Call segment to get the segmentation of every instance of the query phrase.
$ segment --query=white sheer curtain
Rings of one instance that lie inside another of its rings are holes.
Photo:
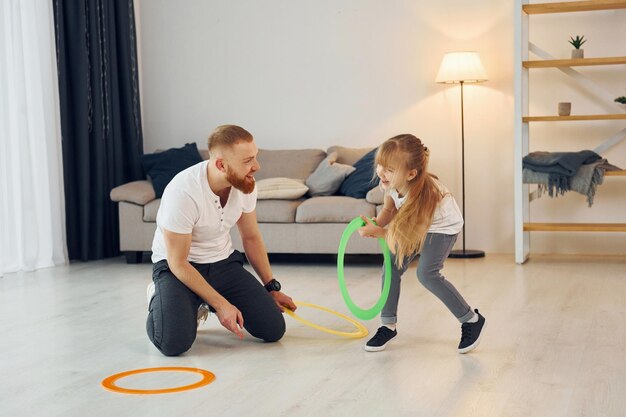
[[[22,270],[31,270],[66,263],[67,259],[60,123],[53,12],[52,2],[48,0],[0,0],[0,274]]]

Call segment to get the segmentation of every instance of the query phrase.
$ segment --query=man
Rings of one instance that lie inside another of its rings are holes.
[[[209,137],[209,159],[180,172],[166,187],[157,216],[157,228],[152,245],[153,281],[147,292],[150,298],[146,332],[151,341],[165,356],[181,355],[190,348],[196,337],[197,321],[206,303],[216,314],[222,326],[242,338],[243,327],[253,336],[268,342],[278,341],[285,333],[285,323],[281,312],[285,306],[292,310],[297,309],[292,299],[280,291],[280,284],[273,277],[264,243],[258,227],[255,210],[257,193],[254,174],[261,168],[256,158],[258,150],[250,133],[238,126],[226,125],[217,128]],[[265,287],[243,267],[244,256],[232,248],[229,230],[237,223],[247,259],[261,279]]]

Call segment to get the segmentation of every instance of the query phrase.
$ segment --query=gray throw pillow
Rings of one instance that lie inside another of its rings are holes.
[[[340,164],[335,162],[337,158],[337,153],[333,152],[326,157],[318,166],[314,172],[306,179],[305,184],[309,189],[309,196],[326,196],[335,194],[346,177],[356,170],[351,165]]]

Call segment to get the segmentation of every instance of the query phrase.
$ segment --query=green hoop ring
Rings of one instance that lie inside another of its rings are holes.
[[[366,309],[362,309],[353,302],[346,287],[344,272],[344,261],[345,251],[348,241],[353,233],[365,225],[365,221],[359,217],[355,217],[347,226],[342,234],[338,250],[337,265],[337,272],[340,289],[345,302],[350,311],[358,318],[364,320],[371,320],[379,314],[387,300],[389,294],[391,283],[391,255],[386,241],[382,238],[378,238],[379,244],[383,252],[385,269],[383,287],[380,297],[373,307]]]

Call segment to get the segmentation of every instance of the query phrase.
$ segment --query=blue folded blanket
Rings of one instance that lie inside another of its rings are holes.
[[[555,187],[550,185],[550,174],[533,171],[527,168],[523,169],[523,183],[532,184],[538,184],[538,191],[540,197],[542,192],[547,192],[550,197],[558,196],[568,190],[575,191],[586,196],[589,208],[593,205],[595,195],[598,186],[603,183],[605,171],[621,170],[620,168],[611,164],[604,158],[592,163],[582,165],[576,174],[567,178],[567,190]]]
[[[592,163],[602,159],[597,153],[589,150],[585,150],[577,152],[551,152],[539,151],[530,153],[523,158],[523,168],[531,170],[535,172],[548,174],[548,188],[550,191],[550,196],[554,190],[558,194],[563,194],[571,189],[569,180],[579,169],[582,165]]]
[[[592,163],[601,159],[600,155],[590,150],[585,150],[577,152],[548,152],[540,151],[530,153],[523,158],[523,168],[531,169],[536,172],[541,172],[560,175],[568,177],[573,175],[577,172],[581,165]]]

